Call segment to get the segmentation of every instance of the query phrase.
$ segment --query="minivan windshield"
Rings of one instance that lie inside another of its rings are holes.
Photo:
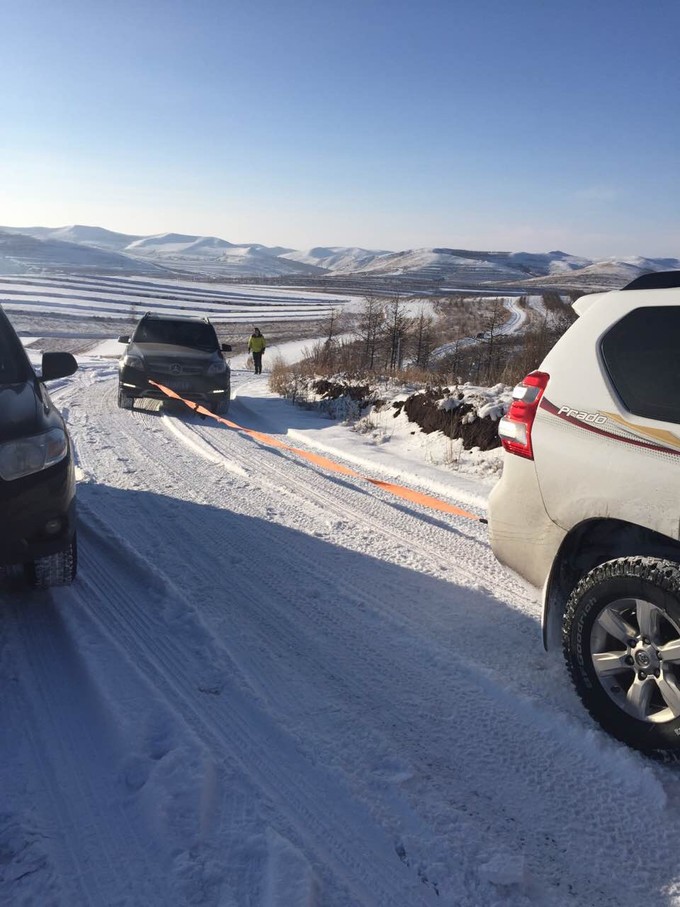
[[[206,323],[166,319],[143,319],[136,329],[132,338],[133,342],[177,345],[211,352],[218,349],[217,339],[213,326]]]
[[[23,347],[14,330],[6,318],[0,315],[0,385],[16,384],[26,381],[31,374],[30,365]]]

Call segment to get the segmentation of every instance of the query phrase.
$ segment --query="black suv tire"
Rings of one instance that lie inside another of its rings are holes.
[[[30,585],[40,588],[68,585],[72,583],[77,573],[77,539],[75,533],[69,545],[65,550],[37,559],[25,565],[25,576]]]
[[[121,409],[132,410],[134,406],[134,397],[127,395],[119,385],[118,394],[118,405]]]
[[[209,409],[216,415],[222,416],[226,415],[229,409],[230,401],[226,400],[227,401],[222,401],[210,405]]]
[[[580,581],[568,599],[563,626],[563,647],[566,663],[577,692],[592,716],[610,733],[621,741],[652,756],[666,760],[680,761],[680,565],[671,561],[647,557],[627,557],[610,561],[593,569]]]

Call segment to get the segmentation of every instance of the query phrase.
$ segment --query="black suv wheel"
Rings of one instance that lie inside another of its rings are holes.
[[[27,580],[32,586],[42,588],[67,585],[71,584],[77,575],[77,538],[75,533],[67,549],[39,558],[25,565],[25,575]]]
[[[642,557],[629,557],[610,561],[592,570],[582,579],[569,598],[563,628],[563,645],[566,662],[577,692],[593,717],[609,732],[623,742],[656,757],[680,761],[680,565],[671,561]]]
[[[118,405],[121,409],[132,410],[134,405],[134,398],[127,395],[119,385],[118,394]]]

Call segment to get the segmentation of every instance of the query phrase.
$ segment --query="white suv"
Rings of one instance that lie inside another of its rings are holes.
[[[498,429],[506,454],[503,475],[490,496],[489,525],[491,543],[497,558],[543,590],[543,636],[546,649],[561,644],[575,688],[593,717],[616,738],[657,757],[680,759],[680,271],[641,276],[622,290],[583,297],[573,306],[580,317],[562,336],[540,366],[515,389],[513,404]]]

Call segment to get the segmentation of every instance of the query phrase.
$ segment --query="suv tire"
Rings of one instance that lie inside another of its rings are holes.
[[[134,405],[134,400],[135,398],[125,394],[121,387],[119,387],[118,392],[118,405],[121,409],[132,410]]]
[[[68,585],[72,583],[76,576],[77,570],[77,539],[75,533],[70,544],[66,549],[44,557],[39,558],[26,564],[25,571],[26,578],[30,585],[39,588]]]
[[[604,563],[586,574],[568,598],[563,626],[563,647],[566,663],[578,694],[594,719],[619,740],[648,754],[666,760],[680,761],[680,564],[671,561],[648,557],[626,557]]]

